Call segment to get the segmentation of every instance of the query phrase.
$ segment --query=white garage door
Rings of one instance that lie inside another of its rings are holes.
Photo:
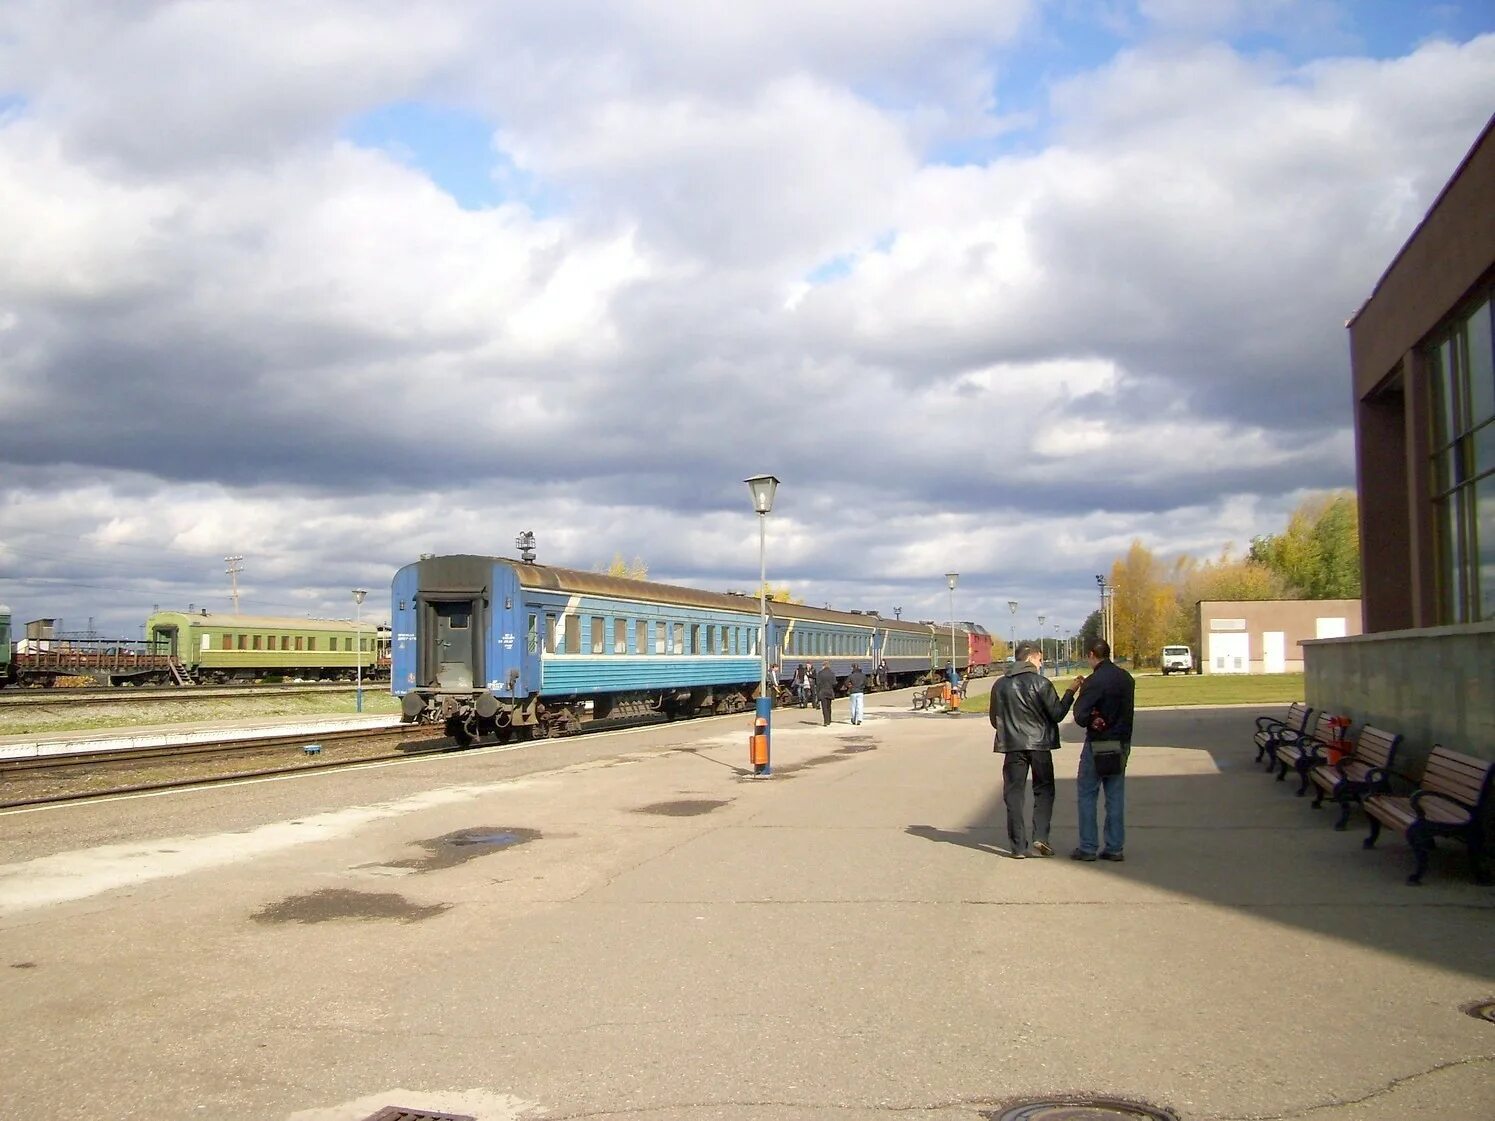
[[[1209,657],[1211,671],[1215,673],[1249,673],[1250,651],[1249,633],[1211,633],[1209,637]]]

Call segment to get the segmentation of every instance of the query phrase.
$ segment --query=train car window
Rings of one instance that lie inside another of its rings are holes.
[[[685,628],[683,623],[675,623],[673,626],[673,654],[680,655],[684,653],[684,632]]]
[[[591,621],[590,635],[591,643],[591,652],[595,655],[605,653],[605,617],[592,616]]]
[[[317,648],[317,640],[315,635],[307,637],[307,651],[315,651]]]
[[[262,647],[262,637],[257,634],[252,636],[252,650],[260,650]]]
[[[526,645],[527,652],[532,655],[538,652],[539,637],[538,630],[538,616],[534,613],[527,614]]]
[[[466,611],[453,611],[448,617],[450,629],[456,630],[467,629],[469,625],[470,613]]]
[[[579,654],[581,651],[580,616],[567,614],[564,618],[565,622],[565,652],[569,654]]]
[[[275,651],[277,648],[277,642],[278,636],[274,635],[268,635],[266,638],[266,649],[270,651]]]
[[[245,650],[248,648],[247,643],[248,636],[244,634],[237,634],[237,650]]]
[[[280,648],[283,651],[287,651],[291,649],[291,636],[282,634]]]
[[[720,636],[721,632],[721,627],[714,625],[708,626],[708,653],[715,655],[719,653],[721,646]]]
[[[636,620],[635,625],[635,654],[648,654],[648,623],[644,620]]]
[[[299,635],[295,637],[295,651],[303,651],[304,637]]]
[[[667,625],[663,620],[656,621],[655,628],[655,653],[662,655],[667,652]]]
[[[688,652],[693,655],[699,654],[704,652],[702,637],[702,627],[698,624],[692,624],[689,629],[689,648]]]
[[[613,620],[614,639],[613,646],[615,654],[627,654],[627,619],[617,618]]]
[[[545,645],[546,651],[553,654],[559,652],[558,637],[557,615],[553,613],[547,613],[545,617],[546,632]]]

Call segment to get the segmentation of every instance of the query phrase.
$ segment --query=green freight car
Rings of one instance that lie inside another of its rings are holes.
[[[147,621],[147,633],[152,650],[174,656],[189,679],[205,683],[274,679],[291,680],[354,680],[360,666],[364,681],[388,678],[388,627],[372,621],[359,624],[349,620],[294,618],[213,613],[203,610],[193,613],[165,611],[152,614]]]

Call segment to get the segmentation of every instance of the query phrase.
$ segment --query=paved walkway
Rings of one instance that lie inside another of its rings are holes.
[[[280,780],[0,815],[1,1116],[358,1121],[391,1104],[481,1118],[982,1119],[1023,1097],[1091,1093],[1151,1102],[1189,1121],[1473,1119],[1495,1116],[1495,1025],[1464,1015],[1461,1006],[1495,996],[1495,889],[1474,885],[1453,855],[1440,855],[1424,888],[1402,886],[1411,858],[1399,839],[1362,852],[1359,821],[1348,835],[1248,764],[1250,715],[1237,709],[1143,713],[1129,780],[1126,864],[1004,858],[998,764],[984,718],[919,714],[874,704],[859,728],[793,709],[777,714],[773,778],[745,776],[747,719],[728,718]],[[1074,782],[1060,781],[1055,846],[1074,844]],[[1068,744],[1057,769],[1072,776],[1076,750]]]

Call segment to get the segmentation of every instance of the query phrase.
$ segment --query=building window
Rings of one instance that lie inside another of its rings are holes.
[[[1439,623],[1450,624],[1495,619],[1495,318],[1489,291],[1473,311],[1460,315],[1424,352],[1428,375],[1432,423],[1430,477],[1432,481],[1433,522],[1438,561]]]

